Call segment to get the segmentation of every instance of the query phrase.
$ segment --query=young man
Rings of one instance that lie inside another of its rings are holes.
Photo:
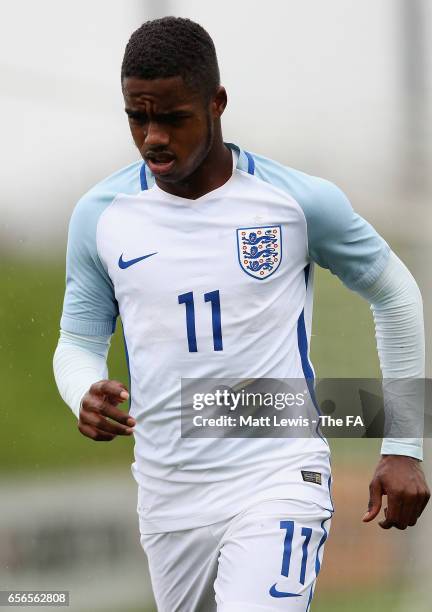
[[[309,610],[333,511],[328,444],[321,438],[210,439],[180,437],[180,396],[181,378],[309,379],[314,375],[309,360],[313,263],[324,266],[372,303],[383,376],[423,376],[424,363],[421,297],[414,279],[375,230],[353,211],[345,195],[334,185],[223,142],[220,119],[227,103],[212,39],[196,22],[171,17],[145,23],[129,39],[122,65],[122,87],[132,136],[143,160],[126,167],[94,187],[80,200],[71,219],[67,258],[67,284],[59,343],[54,364],[59,391],[78,417],[79,432],[94,440],[108,441],[119,435],[135,435],[135,460],[132,469],[139,486],[138,507],[142,545],[148,557],[154,593],[160,612],[246,612],[258,610]],[[387,494],[388,506],[382,528],[414,526],[430,495],[420,467],[422,440],[385,440],[372,484],[369,509],[363,520],[370,521],[379,513],[382,495]],[[107,379],[106,357],[118,314],[122,320],[130,370],[131,407],[128,415],[117,406],[130,397],[124,384]]]

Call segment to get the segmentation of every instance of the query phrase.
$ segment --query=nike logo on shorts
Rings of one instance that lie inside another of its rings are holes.
[[[118,264],[118,265],[120,269],[126,269],[131,266],[143,260],[156,254],[158,253],[156,252],[150,254],[139,257],[131,260],[127,260],[127,261],[123,260],[123,255],[122,253],[119,259]]]
[[[281,591],[278,591],[276,587],[276,583],[270,588],[269,593],[272,597],[278,598],[291,597],[298,597],[302,594],[298,594]]]

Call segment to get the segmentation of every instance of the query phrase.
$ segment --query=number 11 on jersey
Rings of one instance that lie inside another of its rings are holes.
[[[215,351],[223,351],[221,319],[221,312],[219,290],[215,290],[204,294],[204,302],[211,302],[212,327],[213,333],[213,345]],[[186,328],[189,352],[198,352],[197,344],[195,320],[195,308],[193,291],[178,296],[178,304],[185,304],[186,312]]]

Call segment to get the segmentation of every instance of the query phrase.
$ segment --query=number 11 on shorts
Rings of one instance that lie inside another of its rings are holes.
[[[294,521],[280,521],[280,528],[286,530],[286,534],[284,542],[284,546],[281,573],[282,576],[288,577],[292,550],[292,542],[294,534]],[[302,557],[299,581],[303,586],[305,583],[305,578],[308,553],[308,547],[312,533],[312,528],[303,527],[301,533],[302,537],[304,537],[302,548]]]

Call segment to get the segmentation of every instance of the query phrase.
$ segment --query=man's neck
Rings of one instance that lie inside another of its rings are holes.
[[[156,179],[157,184],[162,190],[179,197],[194,200],[220,187],[228,181],[232,174],[233,160],[231,151],[221,140],[217,145],[212,147],[208,155],[193,174],[184,181],[176,183],[166,183]]]

